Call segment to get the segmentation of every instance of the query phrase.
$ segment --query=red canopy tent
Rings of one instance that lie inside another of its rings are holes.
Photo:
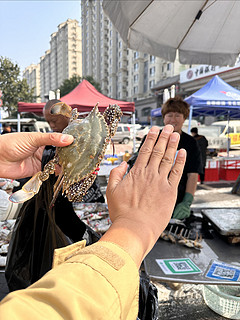
[[[89,112],[95,106],[98,101],[99,105],[99,110],[100,112],[104,111],[106,107],[110,104],[118,104],[125,115],[133,113],[135,109],[135,105],[134,102],[128,102],[115,100],[107,97],[97,91],[93,85],[86,80],[83,80],[79,85],[68,94],[60,98],[60,100],[68,104],[73,108],[77,108],[79,112]],[[32,103],[18,102],[18,113],[25,112],[42,113],[42,110],[45,104],[46,103]]]

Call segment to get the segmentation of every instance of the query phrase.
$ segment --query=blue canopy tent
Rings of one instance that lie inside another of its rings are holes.
[[[227,115],[232,118],[240,118],[240,91],[231,86],[224,81],[218,76],[216,75],[203,87],[190,96],[185,99],[185,101],[190,104],[189,126],[193,116],[203,115],[207,116],[208,115],[214,116]]]
[[[190,133],[191,123],[192,117],[200,115],[208,116],[209,115],[213,116],[228,115],[228,122],[230,118],[240,118],[240,91],[231,86],[224,81],[218,76],[216,75],[203,87],[184,100],[189,103],[190,107],[188,133]],[[227,153],[229,154],[229,151],[230,141],[229,140]]]
[[[229,115],[233,118],[240,118],[240,91],[231,86],[224,81],[218,76],[216,75],[203,87],[190,96],[184,100],[190,104],[189,126],[191,121],[192,117],[200,115],[211,116]],[[161,116],[161,108],[151,110],[151,117],[157,117]]]

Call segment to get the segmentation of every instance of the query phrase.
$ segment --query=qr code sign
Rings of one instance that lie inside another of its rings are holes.
[[[214,269],[213,276],[219,276],[223,278],[231,279],[233,278],[235,274],[235,270],[228,269],[218,266]]]
[[[175,271],[188,271],[192,270],[192,269],[187,262],[183,261],[173,261],[175,262],[171,262],[169,263]]]

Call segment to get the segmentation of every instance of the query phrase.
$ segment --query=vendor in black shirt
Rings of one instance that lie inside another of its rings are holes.
[[[182,177],[179,184],[178,191],[178,195],[174,211],[172,217],[178,219],[183,219],[189,217],[191,212],[190,207],[193,201],[194,194],[197,186],[198,174],[201,173],[201,157],[199,148],[195,139],[191,136],[182,131],[182,127],[184,122],[189,115],[189,105],[180,97],[175,97],[167,100],[163,105],[161,111],[165,125],[170,124],[174,127],[174,131],[180,133],[180,140],[179,144],[178,149],[184,148],[187,152],[186,164],[185,165]],[[145,139],[144,138],[139,148],[140,149]]]

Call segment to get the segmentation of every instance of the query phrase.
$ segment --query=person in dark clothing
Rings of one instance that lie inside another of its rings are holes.
[[[202,160],[202,173],[199,174],[200,178],[201,184],[203,184],[205,179],[205,174],[206,158],[206,153],[208,145],[208,141],[205,136],[201,135],[198,134],[198,129],[197,127],[193,127],[191,130],[191,133],[194,138],[197,142],[200,149]]]
[[[164,122],[165,125],[170,124],[174,126],[174,132],[178,132],[180,135],[180,139],[178,149],[184,148],[187,152],[187,156],[183,174],[178,187],[178,194],[177,199],[173,213],[171,218],[181,219],[188,218],[191,213],[190,207],[193,201],[194,194],[197,186],[198,174],[201,173],[202,168],[200,151],[196,141],[189,135],[182,131],[182,127],[184,122],[189,114],[189,106],[182,98],[177,96],[177,97],[168,99],[163,105],[161,110]],[[138,151],[140,150],[145,140],[146,135],[141,143]]]
[[[1,133],[1,134],[5,134],[13,132],[14,132],[16,131],[12,129],[9,123],[4,123],[2,124],[3,130]]]

